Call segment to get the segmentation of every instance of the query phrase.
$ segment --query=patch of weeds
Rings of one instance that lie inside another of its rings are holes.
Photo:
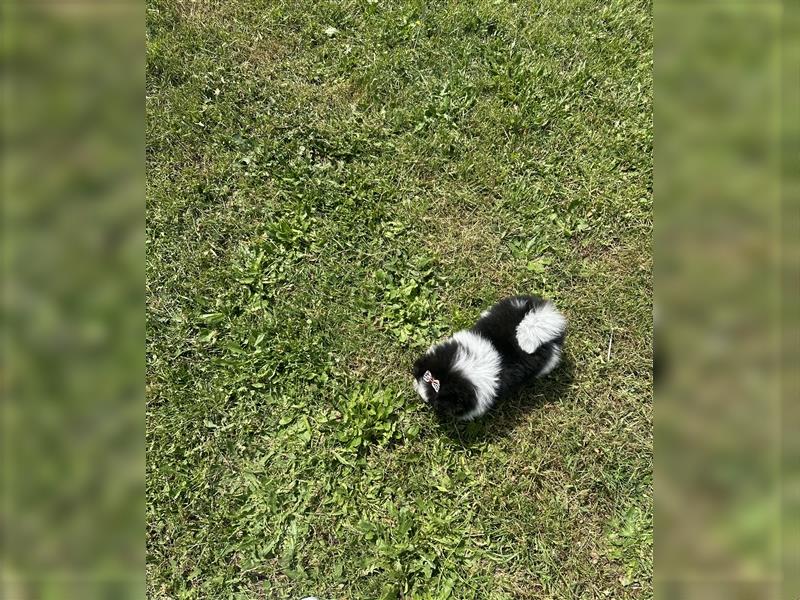
[[[372,447],[384,447],[400,437],[398,427],[402,412],[402,394],[392,389],[361,388],[350,393],[337,407],[341,414],[341,421],[336,424],[335,436],[343,451],[353,454],[360,454]]]
[[[375,270],[371,283],[375,291],[376,305],[372,308],[377,325],[392,334],[399,342],[404,343],[414,336],[424,336],[425,332],[430,333],[429,337],[437,337],[446,326],[438,320],[437,287],[439,283],[434,259],[423,255],[412,260],[387,262],[384,269]]]
[[[316,240],[315,229],[317,219],[304,210],[291,213],[267,225],[267,234],[283,253],[292,258],[303,257],[307,251],[315,252],[319,250]]]
[[[317,219],[309,215],[307,211],[301,210],[289,213],[266,224],[264,233],[251,241],[240,245],[232,270],[234,279],[245,291],[246,298],[245,302],[250,310],[258,310],[261,306],[261,301],[272,298],[279,294],[283,286],[296,279],[298,263],[310,255],[317,254],[321,249],[316,229],[319,223]]]
[[[441,556],[444,552],[457,552],[460,542],[459,537],[445,532],[453,527],[442,516],[434,514],[420,515],[414,508],[406,506],[398,507],[390,503],[386,512],[386,522],[362,520],[357,526],[372,549],[363,559],[363,572],[368,575],[378,572],[382,573],[381,598],[417,597],[426,590],[432,577],[440,578],[447,575]],[[442,597],[448,597],[449,592]]]
[[[652,578],[652,556],[653,534],[652,517],[637,507],[630,507],[624,514],[616,516],[612,521],[606,534],[607,544],[606,556],[624,566],[624,573],[620,578],[620,583],[624,586],[630,586],[636,584],[640,586],[649,586]]]

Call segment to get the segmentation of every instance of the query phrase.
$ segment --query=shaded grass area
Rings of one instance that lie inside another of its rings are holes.
[[[148,0],[148,170],[148,307],[147,388],[148,593],[152,598],[427,598],[650,597],[652,570],[651,234],[652,230],[651,17],[649,3],[548,0],[544,2],[290,2]],[[441,426],[417,401],[407,375],[413,356],[442,335],[470,324],[487,305],[512,292],[550,296],[570,319],[567,362],[542,384],[517,395],[482,422]]]

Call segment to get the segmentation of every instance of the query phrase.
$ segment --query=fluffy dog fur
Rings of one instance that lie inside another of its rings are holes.
[[[483,313],[472,329],[457,332],[450,338],[429,348],[413,365],[414,387],[423,400],[442,416],[468,420],[484,415],[502,396],[534,378],[546,375],[558,365],[566,332],[566,319],[550,302],[534,296],[516,296],[501,301]]]

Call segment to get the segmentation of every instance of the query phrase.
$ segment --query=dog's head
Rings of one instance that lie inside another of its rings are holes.
[[[476,389],[474,385],[464,373],[454,366],[459,348],[458,344],[451,340],[432,347],[414,363],[412,370],[414,381],[414,388],[423,400],[433,408],[439,416],[459,418],[463,417],[472,411],[477,405]]]

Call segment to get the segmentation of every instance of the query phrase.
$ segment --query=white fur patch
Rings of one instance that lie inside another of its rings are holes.
[[[566,318],[548,301],[541,306],[528,312],[516,328],[517,341],[521,349],[528,353],[533,353],[542,345],[559,337],[566,330]]]
[[[561,356],[561,350],[559,347],[555,346],[551,355],[547,362],[542,369],[538,374],[537,377],[541,377],[546,375],[550,373],[560,362]]]
[[[458,343],[458,348],[453,365],[453,369],[458,371],[475,386],[477,403],[475,408],[463,416],[463,420],[470,420],[485,413],[494,403],[499,382],[499,376],[501,368],[501,357],[490,341],[473,332],[464,330],[453,335],[453,339]]]
[[[429,401],[425,393],[425,386],[421,380],[414,379],[413,386],[415,390],[425,403],[429,402]]]

